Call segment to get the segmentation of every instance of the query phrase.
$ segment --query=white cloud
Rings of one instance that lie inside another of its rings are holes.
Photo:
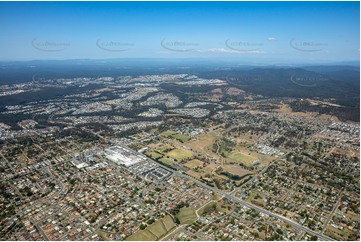
[[[273,42],[277,41],[277,38],[273,37],[268,37],[268,39],[267,37],[268,41]]]
[[[250,53],[261,54],[266,53],[266,52],[258,50],[234,50],[222,48],[209,48],[211,49],[201,50],[196,50],[200,52],[217,53],[230,53],[235,54],[246,53]]]

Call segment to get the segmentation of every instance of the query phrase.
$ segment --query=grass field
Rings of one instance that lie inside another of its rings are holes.
[[[131,241],[153,241],[158,240],[166,234],[175,227],[175,224],[172,219],[168,214],[167,216],[159,220],[158,220],[147,227],[146,229],[137,231],[137,232],[126,239],[126,240]]]
[[[196,221],[198,217],[197,217],[195,209],[190,207],[182,207],[179,212],[176,216],[179,220],[181,224],[191,224],[195,221]]]
[[[146,229],[144,230],[140,230],[138,231],[134,234],[127,238],[125,239],[128,241],[153,241],[157,240],[157,237]]]
[[[245,169],[238,165],[225,165],[221,168],[223,168],[223,170],[228,172],[234,175],[237,175],[241,177],[248,174],[252,174],[253,172],[250,171]]]
[[[208,211],[206,210],[212,207],[212,206],[217,205],[217,202],[215,201],[213,201],[211,202],[206,205],[202,207],[198,210],[198,215],[202,215],[205,211]]]
[[[147,231],[148,230],[155,235],[158,239],[160,238],[167,233],[167,231],[161,220],[157,220],[157,221],[147,227]]]
[[[197,140],[193,141],[192,141],[188,143],[191,148],[192,146],[203,150],[210,146],[214,143],[217,138],[217,136],[213,134],[204,134],[206,135],[201,135]]]
[[[204,163],[201,161],[197,159],[192,159],[194,160],[189,161],[183,165],[191,169],[198,168],[196,167],[201,167]]]
[[[202,173],[191,170],[187,170],[189,171],[186,171],[186,174],[197,179],[201,179],[200,178],[202,175]]]
[[[233,152],[229,154],[228,157],[229,160],[234,161],[238,163],[242,163],[247,166],[252,166],[253,162],[257,160],[257,158],[251,155],[249,155],[244,152]]]
[[[189,141],[190,139],[190,137],[186,135],[182,134],[177,134],[179,133],[172,135],[172,137],[178,140],[183,143]]]
[[[164,164],[168,165],[172,165],[177,164],[175,162],[170,159],[169,159],[165,157],[162,158],[158,160]]]
[[[158,153],[154,152],[148,152],[145,154],[149,156],[153,159],[156,159],[162,157],[162,155]]]
[[[162,146],[154,150],[160,153],[162,153],[170,151],[174,148],[173,147],[169,145],[166,145]]]
[[[166,131],[162,133],[161,132],[161,136],[168,137],[169,139],[169,137],[179,140],[179,141],[184,143],[185,142],[189,141],[190,139],[190,137],[188,135],[180,134],[170,130]]]
[[[162,221],[164,225],[167,230],[168,231],[169,231],[175,227],[175,223],[174,223],[172,218],[169,215],[165,217],[162,220]]]
[[[191,158],[193,155],[194,154],[190,151],[182,149],[175,149],[171,151],[166,154],[168,156],[174,159],[175,160],[179,161],[183,161],[183,160]]]
[[[175,134],[175,132],[170,130],[169,130],[167,131],[166,131],[162,133],[161,132],[161,136],[168,137],[173,136],[171,135]]]

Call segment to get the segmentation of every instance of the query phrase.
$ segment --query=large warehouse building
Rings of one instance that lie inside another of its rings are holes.
[[[119,165],[123,165],[127,167],[131,166],[144,160],[144,158],[140,156],[137,156],[132,153],[127,149],[122,147],[116,146],[112,146],[105,150],[105,154],[106,158]]]

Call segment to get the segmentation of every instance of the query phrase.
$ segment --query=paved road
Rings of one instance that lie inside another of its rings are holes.
[[[174,171],[165,166],[158,164],[161,166],[165,169],[172,172],[176,175],[193,181],[195,183],[206,189],[210,190],[223,196],[232,201],[240,204],[246,207],[255,209],[257,211],[279,219],[287,223],[288,224],[293,226],[300,230],[316,236],[321,240],[330,241],[335,240],[331,238],[320,233],[314,231],[308,228],[303,226],[292,220],[283,216],[264,209],[235,197],[232,195],[222,191],[216,188],[212,187],[209,186],[194,178],[184,174],[178,171]]]
[[[191,180],[195,183],[206,189],[210,190],[223,196],[232,201],[240,204],[246,207],[255,209],[257,211],[279,219],[287,223],[288,224],[293,226],[300,230],[316,236],[321,240],[330,241],[335,240],[331,238],[320,233],[314,231],[308,228],[303,226],[292,220],[283,216],[259,207],[255,205],[242,200],[236,197],[231,194],[229,194],[218,189],[207,185],[198,180],[183,173],[178,171],[175,171],[161,164],[157,163],[158,165],[167,170],[171,172],[175,175]],[[156,162],[148,158],[147,159],[153,162]],[[134,151],[134,153],[140,154],[139,153]]]
[[[255,205],[242,200],[232,195],[222,191],[218,189],[207,185],[196,179],[178,171],[175,171],[147,157],[140,153],[133,151],[134,154],[139,155],[139,154],[151,161],[157,163],[161,167],[171,172],[175,175],[191,180],[195,183],[204,188],[210,190],[227,198],[227,199],[240,204],[246,207],[254,209],[257,211],[270,216],[278,219],[300,230],[308,233],[311,235],[317,236],[319,240],[330,241],[335,241],[333,239],[320,233],[314,231],[290,219],[283,216],[259,207]],[[92,133],[105,140],[127,149],[130,150],[128,147],[124,147],[122,143],[115,142],[111,140],[105,138],[93,132]]]
[[[337,209],[339,205],[341,197],[341,192],[337,200],[335,205],[334,205],[333,209],[326,222],[324,225],[323,230],[322,228],[322,233],[324,233],[327,228],[328,225],[330,221],[333,217],[333,216]]]
[[[29,218],[31,222],[37,229],[46,241],[49,241],[49,239],[42,229],[38,224],[39,223],[35,223],[35,221],[31,218]]]

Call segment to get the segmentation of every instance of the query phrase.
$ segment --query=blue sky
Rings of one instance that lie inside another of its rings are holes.
[[[360,12],[359,2],[0,2],[0,60],[68,59],[89,58],[93,59],[116,58],[203,58],[248,60],[263,63],[295,63],[300,62],[307,63],[359,60],[360,52]]]

